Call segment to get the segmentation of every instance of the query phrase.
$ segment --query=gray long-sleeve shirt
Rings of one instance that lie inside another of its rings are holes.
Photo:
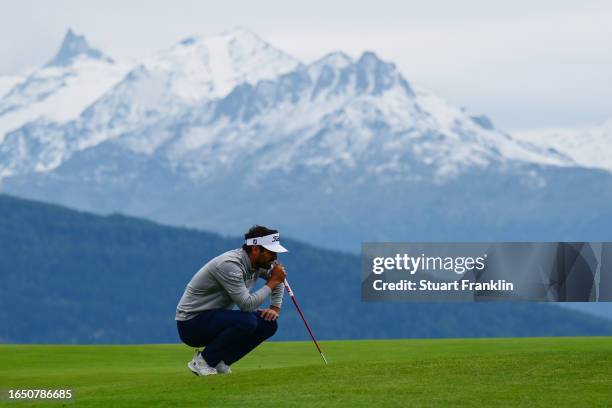
[[[284,285],[280,284],[272,291],[267,285],[254,292],[250,292],[259,277],[268,280],[270,276],[270,271],[259,268],[253,268],[247,253],[240,247],[220,255],[205,264],[194,276],[188,284],[178,304],[175,319],[182,321],[191,319],[202,311],[214,309],[232,309],[234,305],[238,305],[239,309],[243,311],[252,311],[258,308],[271,293],[271,304],[281,308],[284,291]]]

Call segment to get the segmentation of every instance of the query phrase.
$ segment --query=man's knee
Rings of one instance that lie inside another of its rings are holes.
[[[270,321],[265,321],[265,319],[262,323],[262,332],[266,339],[267,338],[272,337],[276,332],[278,329],[278,324],[276,320]]]
[[[250,313],[244,313],[244,315],[239,321],[237,325],[240,329],[248,333],[252,333],[258,328],[258,324],[257,317]]]

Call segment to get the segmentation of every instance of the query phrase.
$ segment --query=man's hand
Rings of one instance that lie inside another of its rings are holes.
[[[271,306],[271,308],[267,309],[258,309],[258,311],[263,319],[267,321],[273,321],[278,319],[279,315],[279,310],[277,307]]]
[[[286,275],[286,273],[283,265],[279,263],[276,263],[271,271],[270,275],[270,279],[268,281],[267,286],[273,289],[280,284],[284,282]]]

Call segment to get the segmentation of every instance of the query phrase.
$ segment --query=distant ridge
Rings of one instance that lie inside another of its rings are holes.
[[[119,215],[99,216],[52,205],[1,195],[0,200],[0,303],[0,343],[157,343],[178,342],[174,319],[175,306],[187,282],[203,263],[222,252],[240,246],[242,240],[201,231],[162,226],[145,220]],[[487,337],[612,335],[612,322],[547,304],[515,303],[446,304],[442,303],[361,303],[359,294],[360,278],[358,257],[340,252],[325,250],[284,238],[290,252],[282,257],[301,305],[318,337],[326,339],[417,337]],[[277,339],[307,339],[307,334],[290,301],[286,297]],[[256,221],[244,219],[245,229]]]

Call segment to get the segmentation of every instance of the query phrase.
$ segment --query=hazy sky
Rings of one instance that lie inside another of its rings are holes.
[[[327,0],[291,1],[127,1],[14,1],[0,0],[0,75],[16,74],[46,63],[55,53],[68,26],[86,36],[91,43],[115,59],[136,61],[192,35],[210,35],[237,26],[249,28],[273,45],[309,63],[331,51],[341,50],[356,58],[365,50],[375,51],[382,59],[396,63],[409,82],[431,89],[455,104],[489,115],[498,126],[510,131],[554,127],[576,127],[597,124],[612,115],[612,1],[521,0],[509,1],[392,1],[380,0],[364,2]]]

